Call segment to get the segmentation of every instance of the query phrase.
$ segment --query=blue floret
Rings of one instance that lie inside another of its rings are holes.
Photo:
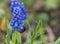
[[[23,2],[20,2],[20,3],[16,0],[11,0],[11,4],[10,9],[13,15],[12,19],[10,24],[12,28],[12,30],[18,29],[18,32],[21,32],[23,30],[24,26],[24,22],[26,19],[28,15],[28,14]]]

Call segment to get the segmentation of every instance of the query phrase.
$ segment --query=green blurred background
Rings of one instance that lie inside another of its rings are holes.
[[[34,33],[35,29],[34,31],[35,27],[37,27],[37,24],[39,20],[42,20],[42,24],[44,29],[44,33],[45,37],[44,35],[45,40],[48,42],[47,44],[51,43],[50,44],[54,43],[54,41],[56,41],[60,36],[60,0],[24,0],[25,6],[29,14],[28,18],[26,19],[24,27],[26,27],[24,29],[26,30],[24,32],[20,33],[22,37],[22,43],[19,44],[23,44],[26,40],[26,37],[30,35],[29,34],[30,29],[32,29],[31,33]],[[0,44],[4,44],[5,39],[8,37],[6,37],[7,35],[7,31],[5,30],[9,29],[10,31],[10,43],[11,41],[11,37],[13,32],[12,31],[10,26],[10,22],[12,18],[12,13],[10,11],[10,0],[0,0]],[[38,42],[41,42],[39,35],[39,33],[35,36],[37,36],[35,41],[33,43],[34,44],[43,44]],[[32,44],[32,43],[25,43],[28,44]],[[22,0],[19,0],[20,3]],[[8,42],[7,44],[9,44]],[[60,39],[59,38],[59,40],[60,40]],[[28,41],[28,40],[27,39],[27,41]],[[12,43],[11,42],[11,44],[12,44]],[[16,44],[17,44],[17,43],[16,42]]]

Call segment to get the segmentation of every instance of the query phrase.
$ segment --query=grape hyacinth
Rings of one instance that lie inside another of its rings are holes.
[[[12,19],[10,24],[12,28],[12,30],[14,30],[18,29],[18,32],[21,32],[23,30],[24,26],[24,22],[26,19],[28,15],[27,11],[24,5],[24,2],[19,2],[16,0],[11,0],[11,4],[10,9],[13,15]]]

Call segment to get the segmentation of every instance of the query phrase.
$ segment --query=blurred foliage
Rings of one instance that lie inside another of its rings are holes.
[[[50,24],[53,28],[54,27],[58,25],[58,22],[56,20],[52,20]]]
[[[45,10],[50,9],[50,10],[56,10],[57,11],[56,9],[58,9],[60,5],[60,0],[24,0],[24,2],[29,14],[28,18],[26,19],[26,21],[25,21],[25,27],[27,27],[28,32],[26,32],[27,33],[27,36],[26,36],[27,37],[25,41],[24,44],[42,44],[43,43],[43,44],[46,44],[45,35],[44,35],[44,27],[42,25],[47,23],[48,24],[48,22],[50,22],[51,27],[54,27],[58,25],[58,19],[57,20],[54,20],[55,18],[53,19],[53,17],[56,17],[54,16],[55,14],[53,14],[53,11],[51,11],[51,12],[48,10],[51,14],[48,13],[48,12],[44,12]],[[12,30],[10,26],[11,17],[12,17],[12,15],[9,8],[10,7],[10,2],[7,2],[11,0],[0,0],[0,32],[2,30],[3,32],[6,32],[6,39],[5,39],[5,43],[4,44],[10,44],[10,41],[12,42],[12,44],[22,44],[22,36],[21,33],[18,32],[16,31],[15,31],[12,33]],[[58,40],[54,43],[59,44],[60,41],[60,38],[58,38]],[[32,28],[32,26],[31,25],[34,25],[30,23],[34,23],[35,26],[36,26],[35,28]],[[42,12],[40,11],[41,10],[41,8],[44,9],[44,10],[42,10]],[[39,35],[39,40],[36,39],[38,38]],[[19,0],[20,3],[22,0]],[[0,37],[0,41],[1,41],[1,37]],[[34,31],[32,32],[33,29]],[[36,23],[38,24],[36,25]],[[1,33],[0,35],[2,35]],[[10,37],[12,37],[12,39]],[[57,17],[57,14],[56,14]],[[51,15],[51,18],[50,15]],[[25,32],[24,35],[25,35]],[[36,22],[36,21],[38,21]],[[59,2],[59,3],[58,3]],[[38,11],[38,12],[37,11]],[[52,13],[51,12],[52,12]],[[55,12],[54,12],[55,13]],[[30,25],[31,24],[31,25]],[[11,35],[12,34],[12,35]],[[41,39],[40,39],[41,38]]]
[[[57,9],[58,7],[58,0],[46,0],[46,4],[47,8],[52,9]]]
[[[29,31],[25,44],[32,44],[31,37],[31,32]]]
[[[42,21],[45,23],[47,23],[49,20],[49,15],[46,13],[41,13],[38,15],[38,19],[44,20]]]
[[[44,32],[43,23],[42,19],[38,21],[40,22],[38,22],[39,24],[39,28],[38,26],[40,36],[43,43],[43,44],[47,44],[47,41],[46,43]]]
[[[21,34],[16,31],[15,31],[12,36],[12,43],[15,44],[22,44],[21,39]]]
[[[60,44],[60,36],[55,42],[55,44]]]
[[[32,43],[34,44],[42,44],[42,42],[41,41],[37,41],[37,40]]]
[[[6,17],[2,18],[1,27],[2,30],[6,31],[6,18],[4,18]]]
[[[35,18],[33,13],[30,13],[26,20],[26,21],[31,22],[33,22]]]
[[[1,2],[0,3],[0,8],[4,9],[3,8],[5,7],[5,3]]]
[[[31,36],[31,31],[32,31],[31,27],[29,27],[30,31],[29,29],[28,35],[24,44],[32,44],[33,42],[36,38],[36,37],[39,32],[40,38],[41,36],[42,43],[46,44],[44,34],[44,29],[43,29],[41,20],[38,21],[40,22],[37,22],[36,30],[40,31],[37,33],[36,34],[37,31],[35,31]],[[21,38],[21,34],[15,30],[12,35],[12,43],[15,44],[22,44]],[[7,37],[5,43],[6,44],[10,44],[9,40],[10,42],[10,32],[7,28]],[[36,42],[38,42],[37,40]],[[34,40],[33,39],[34,37]]]

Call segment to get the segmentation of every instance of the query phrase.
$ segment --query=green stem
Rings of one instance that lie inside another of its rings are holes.
[[[39,24],[40,22],[39,27],[39,31],[41,39],[43,43],[43,44],[47,44],[46,40],[45,39],[44,30],[42,22],[42,20],[39,20]]]

